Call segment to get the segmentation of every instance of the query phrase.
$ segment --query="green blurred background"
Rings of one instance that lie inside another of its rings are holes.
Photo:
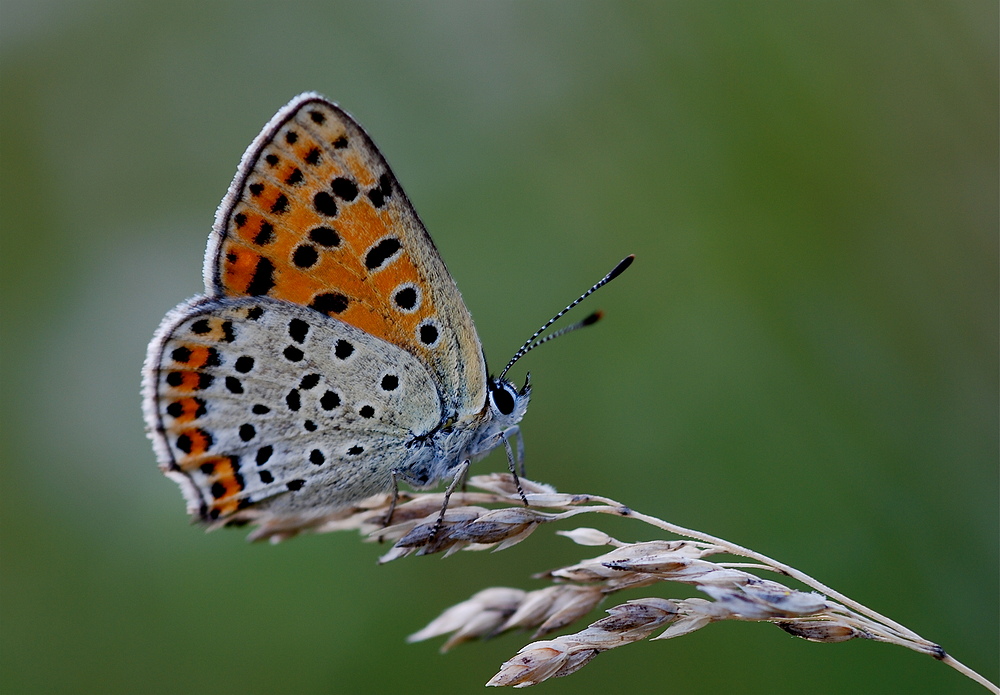
[[[741,543],[781,559],[916,630],[995,681],[998,677],[998,8],[996,2],[831,2],[159,3],[5,0],[0,7],[0,114],[2,118],[2,593],[0,690],[6,693],[273,693],[476,692],[529,637],[515,634],[437,654],[438,643],[406,645],[403,639],[446,608],[488,585],[543,587],[529,575],[588,555],[547,528],[512,550],[374,564],[381,550],[349,534],[303,537],[278,546],[246,544],[241,529],[206,535],[188,523],[177,486],[159,474],[140,417],[139,374],[147,342],[165,311],[201,289],[201,259],[213,215],[245,147],[275,111],[300,90],[320,90],[352,112],[380,144],[436,241],[467,300],[495,369],[537,325],[630,252],[638,256],[632,270],[588,303],[607,312],[604,324],[533,353],[514,372],[532,371],[536,397],[524,425],[531,475],[567,491],[608,495],[646,512]],[[548,692],[976,693],[982,690],[930,657],[871,642],[813,645],[766,625],[732,623],[671,641],[637,644],[601,656],[576,675],[538,686]],[[657,537],[647,526],[586,519],[630,541]],[[693,589],[667,586],[621,597],[695,595]],[[478,465],[479,471],[505,469],[502,454]]]

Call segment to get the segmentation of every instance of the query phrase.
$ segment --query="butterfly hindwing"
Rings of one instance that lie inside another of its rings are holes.
[[[209,296],[259,296],[289,301],[337,319],[411,353],[431,371],[446,412],[459,418],[479,411],[485,402],[485,365],[472,318],[426,230],[376,146],[349,114],[317,94],[302,94],[280,110],[246,152],[230,190],[219,209],[206,260],[206,285]]]
[[[287,514],[304,511],[321,514],[391,487],[390,472],[409,455],[400,442],[429,431],[439,423],[442,411],[432,375],[414,356],[355,327],[287,302],[262,298],[200,299],[180,307],[167,317],[151,347],[146,378],[146,409],[163,469],[182,484],[190,511],[207,520],[224,520],[253,505],[254,513]]]

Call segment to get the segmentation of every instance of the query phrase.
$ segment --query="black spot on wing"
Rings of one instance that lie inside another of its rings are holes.
[[[270,223],[265,220],[262,220],[258,231],[253,240],[254,243],[261,246],[269,244],[274,240],[273,227]]]
[[[349,301],[345,295],[338,293],[323,293],[315,296],[309,307],[327,315],[342,313],[348,307]]]
[[[323,409],[328,411],[333,409],[340,405],[341,401],[340,396],[335,392],[331,390],[327,390],[320,400],[320,404]]]
[[[253,369],[255,362],[253,356],[244,355],[236,359],[234,367],[239,373],[247,373]]]
[[[338,247],[342,243],[339,235],[333,228],[323,226],[312,229],[309,233],[310,240],[324,247]]]
[[[274,276],[275,267],[270,260],[264,257],[260,257],[255,268],[252,278],[246,289],[247,295],[256,296],[266,295],[275,285]]]
[[[270,208],[270,212],[280,214],[287,212],[289,202],[287,197],[283,194],[279,194]]]
[[[314,195],[313,200],[314,209],[319,213],[327,217],[334,217],[338,214],[338,210],[336,202],[332,195],[323,190]]]
[[[343,177],[339,177],[332,180],[330,188],[336,196],[348,202],[352,201],[358,196],[358,189],[356,184],[349,179]]]
[[[307,269],[315,265],[319,257],[317,250],[312,245],[304,244],[297,247],[293,253],[292,260],[293,264],[298,267],[303,269]]]
[[[292,318],[288,325],[288,331],[291,338],[296,342],[303,343],[308,333],[310,327],[308,323],[298,318]]]
[[[395,256],[401,250],[401,244],[398,239],[391,237],[386,237],[380,241],[368,251],[365,257],[365,266],[370,270],[374,270],[384,266],[387,261]]]

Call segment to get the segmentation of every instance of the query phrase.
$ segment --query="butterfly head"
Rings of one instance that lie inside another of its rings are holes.
[[[519,391],[515,384],[503,377],[490,377],[487,383],[488,387],[487,406],[492,420],[502,429],[515,425],[522,419],[526,411],[530,398],[530,374],[527,374],[523,387]]]
[[[503,441],[509,430],[517,425],[524,416],[530,399],[530,384],[527,376],[524,385],[519,391],[514,383],[502,377],[490,377],[487,381],[487,395],[486,402],[477,417],[465,424],[463,428],[472,434],[460,456],[476,461],[486,455]],[[448,468],[436,477],[443,478],[454,467],[454,463],[448,462]]]

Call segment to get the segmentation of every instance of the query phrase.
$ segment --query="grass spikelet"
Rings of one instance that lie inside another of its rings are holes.
[[[793,636],[819,643],[837,643],[859,638],[893,644],[935,657],[998,695],[998,687],[945,652],[940,646],[813,579],[801,571],[742,546],[652,517],[600,496],[561,494],[549,487],[521,478],[526,507],[510,474],[493,474],[473,477],[467,483],[472,490],[453,493],[449,507],[441,518],[442,494],[408,494],[392,513],[393,525],[382,527],[391,501],[385,495],[333,519],[316,521],[315,531],[357,529],[372,540],[396,542],[379,561],[386,562],[410,555],[504,549],[527,538],[542,525],[585,514],[606,514],[630,518],[683,539],[623,542],[595,528],[583,527],[556,532],[582,547],[610,548],[599,555],[536,575],[552,584],[536,591],[493,586],[450,608],[408,640],[414,642],[447,635],[442,652],[473,639],[485,639],[510,630],[533,630],[533,640],[505,663],[487,685],[525,687],[576,672],[601,653],[645,639],[664,640],[680,637],[724,620],[772,623]],[[622,590],[652,587],[664,581],[691,586],[707,598],[666,599],[653,596],[624,602],[607,609],[608,615],[577,632],[539,640],[587,615],[606,598]],[[754,573],[767,572],[799,581],[811,591],[800,591]],[[716,557],[735,556],[737,562]]]

